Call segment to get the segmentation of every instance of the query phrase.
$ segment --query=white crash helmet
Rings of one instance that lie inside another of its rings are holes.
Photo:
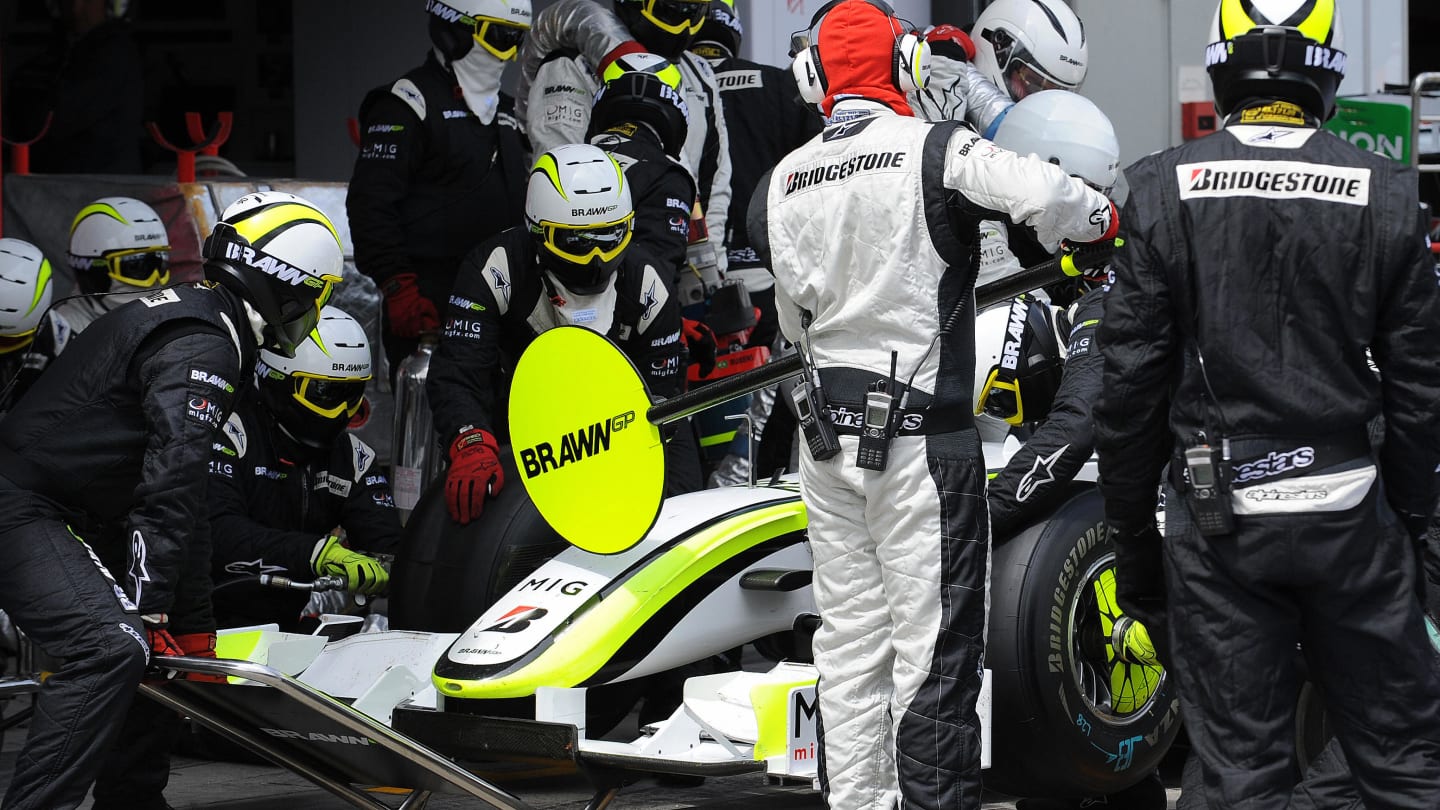
[[[425,0],[425,7],[431,16],[429,32],[432,43],[450,63],[465,57],[477,44],[498,60],[507,61],[515,58],[532,21],[532,9],[530,0]]]
[[[572,292],[584,295],[601,293],[618,266],[632,236],[634,215],[631,193],[622,168],[608,153],[593,145],[575,144],[559,146],[540,156],[530,174],[525,205],[526,222],[533,237],[538,241],[541,264]]]
[[[324,306],[316,329],[296,347],[295,355],[292,359],[266,348],[259,352],[256,374],[261,400],[275,417],[283,432],[298,443],[319,449],[327,448],[362,407],[367,382],[372,378],[372,353],[365,330],[351,315],[333,306]]]
[[[43,315],[50,305],[53,293],[51,266],[38,247],[28,242],[13,238],[0,238],[0,355],[23,348],[31,342]]]
[[[1017,101],[1034,92],[1046,89],[1076,90],[1084,80],[1088,64],[1088,49],[1082,24],[1072,10],[1060,0],[997,0],[979,15],[970,32],[976,51],[974,65],[1001,90]]]
[[[996,144],[1021,155],[1034,155],[1061,168],[1068,174],[1079,177],[1097,190],[1108,195],[1116,182],[1119,169],[1119,146],[1114,128],[1107,116],[1090,100],[1067,90],[1046,90],[1027,96],[1011,107],[993,136]]]
[[[343,278],[344,257],[338,233],[324,211],[300,197],[286,192],[262,191],[244,195],[229,205],[202,247],[205,280],[226,288],[244,300],[265,324],[264,333],[266,344],[288,354],[308,336],[318,322],[319,314]]]
[[[140,200],[127,197],[106,197],[94,201],[80,210],[72,222],[68,252],[70,266],[75,272],[81,291],[88,294],[108,292],[127,288],[148,288],[170,284],[168,255],[170,247],[165,224],[154,209]]]

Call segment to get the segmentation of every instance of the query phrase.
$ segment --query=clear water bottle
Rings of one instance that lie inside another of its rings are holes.
[[[437,445],[432,416],[426,393],[426,381],[430,362],[439,339],[437,333],[426,332],[421,335],[417,349],[402,362],[396,376],[394,399],[395,409],[392,454],[392,483],[395,501],[402,523],[406,522],[423,492],[441,474],[444,458]]]

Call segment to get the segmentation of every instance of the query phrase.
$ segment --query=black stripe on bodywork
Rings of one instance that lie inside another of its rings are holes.
[[[941,533],[939,548],[939,627],[929,673],[906,708],[897,728],[895,761],[905,807],[932,810],[980,806],[981,789],[981,735],[977,706],[984,668],[985,585],[989,547],[984,495],[984,469],[977,450],[956,452],[956,438],[976,435],[971,431],[927,437],[927,464],[939,497]]]
[[[590,610],[595,603],[604,600],[621,588],[639,571],[690,538],[710,528],[758,509],[799,499],[799,493],[787,490],[786,497],[746,505],[703,522],[638,560],[626,570],[618,574],[605,586],[572,614],[567,626]],[[466,664],[449,659],[448,653],[436,662],[434,676],[459,681],[473,681],[506,675],[527,667],[554,644],[556,635],[553,631],[520,658],[496,665]],[[615,661],[615,655],[606,666]],[[586,683],[595,680],[593,675]]]
[[[612,682],[632,669],[657,648],[660,644],[698,604],[731,579],[738,576],[751,566],[774,553],[804,540],[804,534],[795,532],[765,541],[741,552],[703,575],[644,622],[637,630],[596,673],[577,685],[590,686]]]

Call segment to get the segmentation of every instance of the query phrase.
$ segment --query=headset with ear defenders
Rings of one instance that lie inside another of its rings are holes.
[[[800,91],[801,98],[808,103],[821,105],[828,94],[828,85],[818,51],[818,44],[813,33],[826,14],[846,0],[831,0],[814,13],[805,38],[808,46],[793,48],[792,72]],[[930,72],[930,48],[925,39],[912,31],[901,35],[895,41],[892,63],[892,79],[897,89],[906,94],[918,92],[927,85]],[[897,19],[893,8],[881,0],[865,0],[893,19]]]

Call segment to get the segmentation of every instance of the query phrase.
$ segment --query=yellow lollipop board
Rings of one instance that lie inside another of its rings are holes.
[[[659,513],[664,493],[665,463],[660,430],[645,418],[652,402],[640,374],[620,349],[603,336],[582,327],[564,326],[543,332],[522,354],[512,378],[509,407],[511,441],[522,482],[540,513],[557,533],[578,547],[601,555],[627,550],[646,535]]]

